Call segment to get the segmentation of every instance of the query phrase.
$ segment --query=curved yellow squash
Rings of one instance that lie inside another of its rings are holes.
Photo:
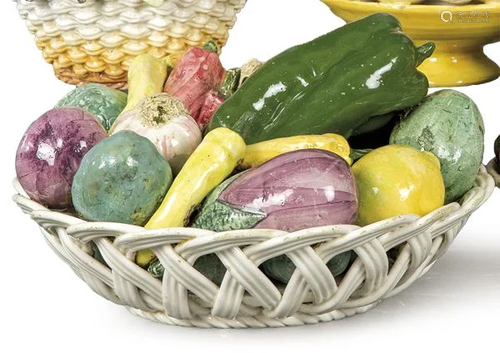
[[[128,93],[127,104],[121,114],[132,109],[142,100],[154,94],[162,92],[167,76],[167,63],[163,60],[158,59],[149,54],[140,54],[131,63],[128,73]],[[114,131],[114,126],[112,126],[110,130],[110,134]]]
[[[236,133],[226,128],[217,128],[206,135],[202,142],[186,162],[177,176],[159,208],[146,225],[145,229],[154,229],[174,227],[182,227],[186,225],[193,210],[210,192],[230,175],[245,155],[246,146],[242,138]],[[145,266],[155,257],[152,252],[146,250],[138,252],[136,261],[140,266]]]

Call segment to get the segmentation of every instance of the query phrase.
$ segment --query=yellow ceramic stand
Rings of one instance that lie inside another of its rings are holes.
[[[491,2],[486,4],[457,6],[439,5],[409,5],[401,3],[389,3],[365,2],[346,0],[321,0],[338,16],[348,23],[376,12],[385,12],[390,13],[397,17],[401,23],[403,30],[419,45],[432,40],[436,45],[435,53],[418,68],[427,76],[432,87],[462,86],[483,83],[496,79],[500,74],[500,68],[483,53],[483,45],[500,41],[500,2]],[[480,21],[482,22],[463,22],[463,20]],[[476,17],[468,18],[468,11],[472,17],[476,12]]]

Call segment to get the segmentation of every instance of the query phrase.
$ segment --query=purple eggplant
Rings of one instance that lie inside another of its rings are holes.
[[[323,150],[310,149],[290,152],[276,157],[256,168],[246,171],[226,181],[213,191],[206,201],[192,226],[217,231],[222,231],[235,229],[260,228],[294,231],[306,228],[334,224],[350,224],[356,220],[358,201],[356,184],[349,165],[339,155]]]

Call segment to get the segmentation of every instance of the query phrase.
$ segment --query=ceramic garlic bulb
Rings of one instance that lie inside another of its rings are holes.
[[[175,174],[178,173],[187,159],[201,142],[201,132],[197,124],[192,117],[188,114],[181,101],[166,94],[162,93],[153,95],[144,99],[136,105],[133,109],[122,114],[116,121],[114,126],[113,133],[125,130],[133,131],[140,135],[149,139],[157,148],[159,152],[170,164]]]

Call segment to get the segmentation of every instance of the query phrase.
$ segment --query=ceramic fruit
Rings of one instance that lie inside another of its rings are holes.
[[[391,135],[390,144],[406,145],[430,152],[439,158],[446,190],[445,203],[456,201],[474,186],[475,178],[483,161],[484,143],[484,125],[482,117],[475,103],[466,95],[460,92],[448,89],[435,92],[426,98],[395,126]]]
[[[128,85],[128,97],[127,104],[122,113],[124,113],[134,108],[139,102],[152,95],[157,94],[162,92],[164,83],[167,77],[167,63],[149,54],[139,54],[131,63],[128,72],[128,77],[127,81]],[[114,129],[113,125],[110,131],[112,133]]]
[[[89,84],[77,87],[60,100],[56,105],[56,107],[79,107],[94,115],[108,132],[109,130],[116,119],[125,107],[127,103],[127,94],[121,91],[109,88],[107,86],[100,84]]]
[[[359,206],[357,223],[363,226],[399,215],[414,214],[423,216],[440,207],[444,204],[445,190],[443,179],[441,175],[439,159],[431,153],[423,152],[409,146],[389,145],[371,151],[356,162],[352,168],[359,190]]]
[[[94,116],[79,108],[56,108],[47,112],[30,125],[23,137],[18,148],[16,156],[16,169],[17,177],[27,194],[34,200],[50,208],[61,209],[71,207],[71,188],[74,176],[85,154],[96,144],[107,137],[106,131]]]
[[[309,149],[290,152],[280,155],[257,167],[249,170],[223,183],[208,197],[193,224],[194,227],[218,231],[251,228],[274,229],[293,231],[310,227],[335,224],[351,224],[356,218],[358,202],[356,186],[350,167],[344,159],[328,151],[316,149]]]
[[[225,128],[220,128],[212,131],[206,135],[202,142],[191,155],[175,179],[172,186],[159,207],[144,228],[151,229],[188,226],[191,214],[207,195],[230,175],[244,157],[246,146],[243,140],[237,133]],[[154,255],[150,250],[138,251],[136,262],[142,266],[146,266],[154,259]]]
[[[348,142],[343,136],[335,134],[325,134],[323,135],[302,135],[285,138],[281,138],[265,141],[247,146],[245,157],[241,164],[241,168],[246,169],[256,167],[279,155],[296,150],[307,149],[320,149],[327,150],[336,154],[345,159],[348,164],[351,165],[350,152],[350,148]]]
[[[167,93],[179,99],[184,105],[189,113],[195,120],[202,129],[207,125],[206,117],[200,121],[200,113],[209,92],[220,87],[224,81],[225,71],[216,51],[218,47],[213,43],[209,42],[203,48],[197,47],[190,48],[181,58],[177,65],[173,69],[166,82],[164,90]]]
[[[236,175],[224,182],[209,195],[191,226],[219,232],[229,230],[253,228],[286,230],[291,232],[306,228],[336,224],[350,224],[355,221],[358,203],[356,185],[351,171],[346,161],[332,152],[316,149],[294,151],[282,154],[257,167]],[[269,276],[286,284],[296,267],[287,256],[282,255],[265,262],[261,265]],[[326,264],[334,276],[343,272],[349,263],[350,253],[336,255]]]
[[[113,133],[125,130],[129,130],[147,138],[155,145],[159,152],[170,164],[175,174],[179,172],[186,161],[200,143],[202,138],[200,130],[195,120],[188,114],[181,101],[164,93],[152,95],[142,100],[132,109],[123,113],[115,122],[113,129]]]
[[[144,225],[155,211],[161,202],[172,182],[172,173],[168,163],[157,151],[154,145],[147,139],[131,131],[124,131],[115,134],[96,145],[84,158],[75,176],[72,189],[73,202],[76,210],[86,219],[93,221],[118,222],[127,224]]]

